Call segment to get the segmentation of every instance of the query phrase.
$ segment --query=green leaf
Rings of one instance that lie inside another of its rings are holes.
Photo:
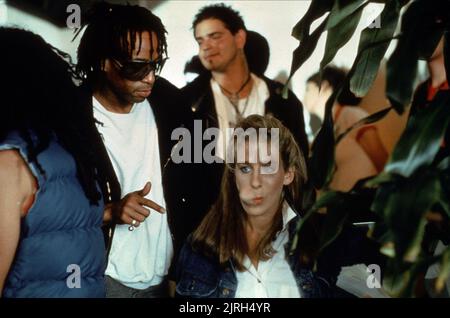
[[[393,240],[394,242],[393,233],[389,229],[385,223],[381,221],[378,221],[368,233],[368,237],[380,243],[380,253],[390,258],[395,258],[395,250]]]
[[[351,131],[364,125],[375,123],[385,117],[393,108],[390,106],[388,107],[383,109],[360,120],[347,129],[336,138],[336,145]]]
[[[445,286],[446,281],[450,274],[450,247],[447,247],[445,251],[443,252],[440,265],[440,271],[439,275],[436,280],[435,287],[438,293],[442,291]]]
[[[334,169],[335,164],[334,159],[335,146],[334,133],[334,126],[332,116],[332,108],[338,92],[334,91],[326,103],[324,120],[321,128],[312,145],[311,150],[310,170],[307,175],[311,176],[312,182],[316,189],[321,189],[330,182]]]
[[[382,27],[376,28],[369,26],[362,31],[358,48],[359,59],[355,62],[353,74],[350,83],[350,89],[355,95],[360,97],[365,96],[371,87],[377,75],[380,63],[384,56],[388,48],[398,23],[400,10],[400,6],[397,0],[393,0],[387,2],[383,10],[378,18]],[[374,47],[372,44],[382,42]]]
[[[429,210],[431,206],[439,200],[440,186],[438,171],[431,169],[421,169],[409,178],[393,183],[382,184],[378,190],[372,207],[377,214],[383,215],[383,219],[390,232],[393,234],[393,241],[395,248],[395,254],[397,259],[403,261],[405,257],[409,259],[414,259],[420,250],[420,245],[422,240],[424,223],[424,216]]]
[[[318,40],[325,28],[327,22],[326,18],[317,29],[308,37],[302,41],[298,47],[294,50],[290,73],[289,77],[283,89],[282,94],[283,98],[287,98],[288,94],[288,86],[290,81],[292,77],[295,73],[311,55],[317,45]]]
[[[402,114],[406,106],[410,104],[416,78],[418,61],[419,58],[425,58],[436,44],[436,39],[442,32],[442,25],[437,22],[442,14],[448,13],[448,1],[444,0],[432,1],[416,0],[409,5],[402,17],[401,32],[397,45],[387,64],[387,75],[386,94],[391,103],[399,114]]]
[[[337,199],[339,195],[339,192],[324,192],[319,198],[318,198],[314,204],[300,220],[297,224],[295,233],[291,247],[290,252],[291,253],[297,249],[297,245],[299,240],[299,236],[301,235],[301,231],[303,227],[312,216],[315,213],[321,208],[326,206]]]
[[[406,263],[399,263],[392,259],[387,262],[383,283],[384,289],[393,297],[414,297],[415,288],[418,282],[419,274],[425,272],[431,264],[435,263],[440,258],[436,256],[428,257],[421,256],[414,264]]]
[[[393,174],[383,171],[370,180],[367,181],[366,186],[369,187],[375,187],[381,184],[390,182],[394,182],[397,176]]]
[[[446,31],[444,37],[444,62],[445,64],[447,81],[450,82],[449,80],[450,74],[450,32]]]
[[[440,176],[441,190],[439,194],[439,204],[443,210],[447,215],[450,219],[450,158],[448,157],[447,157],[439,163],[438,168],[440,171]]]
[[[350,211],[346,209],[340,208],[336,208],[336,205],[343,204],[346,198],[349,198],[343,193],[337,202],[333,202],[334,208],[329,207],[327,210],[327,214],[322,230],[322,234],[320,238],[320,242],[319,247],[320,247],[319,252],[321,251],[334,241],[342,231],[343,228],[346,223],[350,213]]]
[[[407,177],[412,175],[419,167],[431,164],[435,157],[440,147],[443,136],[448,126],[450,118],[450,91],[440,91],[427,108],[417,111],[415,115],[410,117],[406,128],[396,146],[385,168],[386,172],[398,174]]]
[[[310,5],[307,11],[300,21],[295,25],[292,31],[292,36],[296,38],[297,40],[302,41],[309,36],[310,29],[310,25],[317,19],[322,16],[327,12],[329,12],[332,8],[335,0],[313,0]]]
[[[329,16],[328,22],[326,26],[326,30],[328,30],[335,27],[350,16],[356,11],[360,10],[363,5],[367,5],[369,3],[364,0],[336,0]]]
[[[332,11],[328,20],[328,24],[333,26],[328,29],[327,37],[324,56],[320,64],[320,68],[321,70],[332,61],[335,56],[341,47],[345,45],[350,39],[354,33],[359,23],[364,6],[360,6],[353,12],[349,15],[344,17],[338,21],[337,17],[340,12]],[[330,23],[334,17],[335,18],[334,23]],[[336,11],[336,6],[332,9]],[[339,1],[335,2],[338,3]]]

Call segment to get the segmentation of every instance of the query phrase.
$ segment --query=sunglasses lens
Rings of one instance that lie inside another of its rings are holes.
[[[153,72],[158,75],[164,64],[165,60],[156,60],[158,61],[142,62],[134,62],[130,61],[130,62],[121,63],[120,71],[120,75],[128,80],[137,81],[141,80],[146,77],[149,73]]]
[[[146,63],[139,63],[131,62],[123,65],[121,69],[121,75],[125,78],[135,81],[141,80],[149,74],[154,69],[153,65]]]

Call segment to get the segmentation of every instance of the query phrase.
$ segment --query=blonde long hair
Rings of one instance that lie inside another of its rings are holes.
[[[234,174],[234,164],[227,164],[222,178],[220,195],[218,199],[209,211],[193,235],[192,245],[195,250],[199,251],[205,255],[217,259],[221,265],[229,260],[233,260],[234,264],[238,270],[244,270],[243,261],[249,251],[244,228],[246,220],[246,213],[240,201]],[[302,192],[307,180],[307,173],[305,159],[291,132],[277,119],[271,116],[252,115],[238,122],[236,128],[241,128],[245,131],[249,128],[267,128],[269,135],[271,128],[278,128],[279,136],[279,153],[284,170],[292,169],[294,173],[293,181],[283,189],[284,199],[295,208],[300,209],[302,200]],[[267,251],[271,250],[271,244],[277,232],[281,229],[282,223],[281,207],[283,203],[281,197],[279,210],[275,217],[272,227],[262,239],[257,248],[256,254],[260,260],[266,260],[272,256]]]

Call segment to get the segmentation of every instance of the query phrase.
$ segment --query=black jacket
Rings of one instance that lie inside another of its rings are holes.
[[[176,175],[170,178],[182,177],[176,188],[172,188],[169,195],[170,208],[174,214],[175,222],[174,221],[175,249],[176,253],[181,248],[188,235],[195,230],[211,206],[218,197],[224,165],[220,163],[209,164],[205,163],[173,164],[167,173]],[[200,76],[183,88],[180,95],[181,100],[185,109],[184,113],[187,119],[185,126],[190,130],[193,137],[193,120],[202,120],[202,135],[206,129],[219,126],[210,81],[211,77],[209,73]],[[308,143],[304,127],[303,108],[301,103],[290,90],[287,99],[283,99],[281,93],[284,85],[264,77],[263,79],[268,87],[270,95],[265,104],[266,114],[271,114],[282,122],[292,132],[306,158],[308,154]],[[202,149],[210,142],[205,140]]]
[[[172,229],[173,219],[173,215],[168,207],[171,205],[167,203],[167,194],[173,186],[171,182],[178,182],[176,174],[170,174],[174,179],[165,177],[172,147],[177,142],[171,140],[171,134],[174,129],[182,125],[185,120],[182,115],[183,109],[179,109],[179,89],[163,78],[158,78],[153,86],[152,93],[148,98],[150,104],[154,115],[158,131],[158,136],[162,177],[163,179],[163,189],[166,201],[168,219],[170,228]],[[92,99],[93,92],[88,86],[82,86],[82,105],[86,105],[87,109],[84,112],[86,121],[90,130],[90,136],[98,163],[99,171],[99,182],[104,198],[105,204],[112,202],[118,202],[121,198],[121,188],[106,149],[103,143],[102,138],[95,125],[95,120],[93,116]],[[107,246],[109,246],[114,232],[114,222],[104,227],[105,239]]]

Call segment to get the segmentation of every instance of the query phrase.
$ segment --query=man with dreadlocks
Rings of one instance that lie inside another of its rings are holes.
[[[168,297],[167,273],[173,256],[173,244],[167,215],[164,208],[166,206],[163,188],[162,172],[170,154],[171,144],[170,133],[177,125],[173,114],[177,112],[175,100],[177,89],[167,81],[156,76],[163,66],[167,56],[166,31],[160,19],[144,7],[130,5],[114,5],[103,2],[94,6],[78,48],[78,69],[84,76],[83,86],[92,104],[96,129],[92,139],[97,146],[97,153],[104,163],[100,170],[103,180],[102,187],[106,201],[104,220],[109,226],[109,238],[110,244],[106,272],[107,297]]]
[[[101,229],[104,207],[96,182],[96,165],[87,134],[80,106],[77,102],[77,88],[73,82],[73,67],[62,58],[68,56],[49,45],[38,35],[20,29],[0,27],[0,69],[5,80],[0,87],[1,104],[0,129],[0,297],[105,297],[104,268],[104,245]]]

